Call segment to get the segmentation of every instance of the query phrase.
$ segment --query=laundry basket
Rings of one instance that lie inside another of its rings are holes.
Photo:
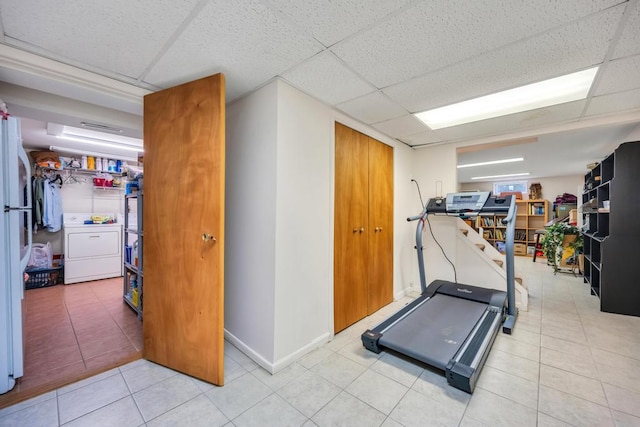
[[[25,285],[26,290],[51,286],[63,283],[64,279],[64,270],[63,259],[54,260],[54,266],[51,268],[36,268],[26,269],[25,272],[30,276]],[[58,263],[57,267],[55,264],[56,260]]]

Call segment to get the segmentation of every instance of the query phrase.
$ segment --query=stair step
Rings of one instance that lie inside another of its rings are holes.
[[[484,251],[485,247],[485,245],[480,243],[476,243],[476,245],[480,250]]]
[[[502,266],[504,262],[501,260],[494,259],[493,261],[500,267],[502,267]]]
[[[468,230],[466,229],[460,229],[460,230],[465,236],[468,235]]]

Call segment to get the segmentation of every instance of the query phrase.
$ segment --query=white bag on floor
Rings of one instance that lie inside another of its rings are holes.
[[[37,268],[52,268],[53,264],[53,256],[51,247],[50,242],[45,243],[47,244],[35,243],[33,244],[28,265],[28,267]]]

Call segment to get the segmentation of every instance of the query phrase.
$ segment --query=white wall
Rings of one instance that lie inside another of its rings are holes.
[[[275,363],[281,365],[308,347],[328,340],[330,327],[331,291],[333,281],[331,252],[333,239],[332,226],[332,151],[333,129],[330,111],[326,106],[282,82],[277,81],[278,95],[277,191],[276,212],[276,236]]]
[[[276,182],[277,112],[277,86],[269,85],[228,106],[226,113],[226,163],[225,240],[225,329],[229,337],[237,339],[236,343],[255,358],[272,363],[274,355],[274,322]]]
[[[333,230],[334,176],[334,122],[339,121],[394,147],[395,191],[394,294],[399,295],[418,277],[414,259],[413,224],[406,224],[406,217],[415,214],[420,207],[411,182],[411,158],[412,150],[351,119],[280,81],[276,81],[227,107],[227,172],[225,282],[225,326],[227,337],[268,370],[276,372],[333,336]]]
[[[414,172],[414,177],[420,185],[425,203],[427,199],[436,196],[443,196],[450,192],[454,192],[458,190],[456,166],[457,158],[455,145],[451,144],[445,144],[432,147],[426,147],[418,149],[414,152],[412,168]]]

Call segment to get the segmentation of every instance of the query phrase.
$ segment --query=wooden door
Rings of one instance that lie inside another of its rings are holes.
[[[368,138],[369,158],[369,189],[368,193],[369,211],[369,226],[368,291],[367,314],[371,314],[393,301],[393,152],[393,148],[372,138]]]
[[[144,97],[144,253],[144,312],[143,324],[144,346],[143,355],[146,359],[217,385],[223,385],[224,343],[223,339],[224,265],[225,91],[223,74],[213,76],[151,94]]]
[[[334,331],[338,332],[367,315],[367,299],[368,215],[368,137],[336,122],[335,135],[335,187],[334,238]]]

